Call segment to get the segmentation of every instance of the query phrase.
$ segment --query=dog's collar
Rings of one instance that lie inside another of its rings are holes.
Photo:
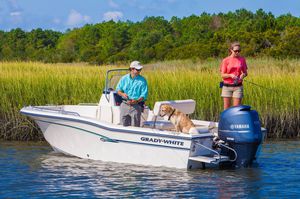
[[[173,111],[171,114],[170,114],[168,119],[169,121],[172,115],[173,115],[176,110],[175,107]]]
[[[162,115],[158,115],[161,117],[164,117],[166,114]]]

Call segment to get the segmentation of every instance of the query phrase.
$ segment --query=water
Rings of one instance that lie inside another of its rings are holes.
[[[51,148],[47,144],[4,142],[0,142],[0,198],[121,198],[181,198],[185,197],[196,198],[298,198],[300,193],[300,141],[279,141],[277,142],[269,142],[264,144],[258,164],[252,168],[233,170],[200,170],[190,171],[178,169],[130,165],[87,160],[66,156],[52,152]]]

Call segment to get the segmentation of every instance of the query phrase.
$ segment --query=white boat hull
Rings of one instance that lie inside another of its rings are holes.
[[[212,144],[212,134],[208,133],[196,136],[186,135],[179,135],[167,133],[156,129],[133,127],[125,127],[118,125],[114,125],[88,118],[84,118],[77,116],[66,115],[57,113],[44,113],[40,111],[28,108],[24,108],[20,111],[24,114],[28,115],[34,119],[41,129],[46,140],[52,147],[55,150],[66,154],[88,159],[98,160],[122,163],[127,163],[144,165],[161,166],[180,168],[201,168],[203,165],[199,162],[189,160],[190,156],[209,155],[213,152],[194,144],[195,139],[210,148]]]

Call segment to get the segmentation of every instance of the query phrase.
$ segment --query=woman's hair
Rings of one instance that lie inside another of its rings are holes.
[[[240,48],[240,43],[236,41],[234,42],[232,42],[229,47],[228,50],[229,55],[231,55],[232,52],[231,51],[235,46],[239,46]]]

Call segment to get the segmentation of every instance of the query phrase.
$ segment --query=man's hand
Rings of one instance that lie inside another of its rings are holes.
[[[138,100],[128,100],[127,103],[131,105],[137,104],[138,102]]]
[[[119,96],[120,95],[123,99],[128,99],[128,95],[127,94],[122,92],[123,91],[118,90],[120,91],[117,92]]]
[[[125,99],[128,99],[128,95],[126,93],[122,93],[122,97]]]

